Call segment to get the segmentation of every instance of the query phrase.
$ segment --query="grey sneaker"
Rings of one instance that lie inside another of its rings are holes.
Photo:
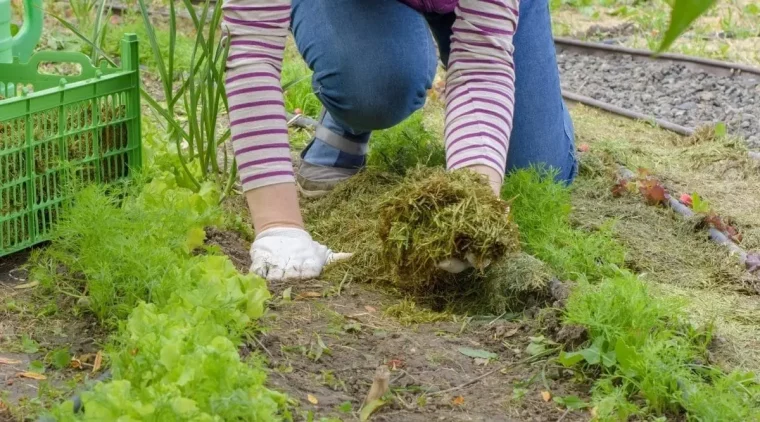
[[[317,198],[325,195],[335,188],[338,184],[358,173],[359,169],[350,169],[317,165],[308,163],[302,160],[317,138],[321,141],[343,152],[355,155],[366,155],[366,145],[358,144],[341,136],[322,125],[327,113],[323,106],[315,130],[315,134],[311,141],[299,155],[296,165],[296,179],[298,188],[302,196],[308,198]]]
[[[302,196],[306,198],[318,198],[327,194],[332,190],[340,183],[348,179],[360,171],[357,169],[348,169],[315,165],[300,160],[296,175],[297,186]]]

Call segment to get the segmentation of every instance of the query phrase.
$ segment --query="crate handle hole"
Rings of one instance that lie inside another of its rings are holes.
[[[41,75],[49,75],[69,77],[76,77],[82,75],[82,65],[78,63],[62,62],[51,62],[43,61],[38,64],[37,72]]]

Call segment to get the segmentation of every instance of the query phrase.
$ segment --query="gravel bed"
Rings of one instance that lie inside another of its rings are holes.
[[[701,70],[688,68],[684,65],[665,61],[646,61],[623,55],[591,56],[568,50],[557,53],[563,88],[569,91],[666,120],[691,128],[724,121],[729,133],[745,137],[750,148],[760,150],[760,76],[746,74],[734,76],[717,76]]]

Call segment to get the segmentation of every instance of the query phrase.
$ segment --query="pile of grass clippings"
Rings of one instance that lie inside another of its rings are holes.
[[[490,188],[479,175],[468,171],[447,172],[442,169],[417,169],[412,172],[380,202],[378,235],[382,243],[381,260],[385,267],[393,273],[394,283],[400,287],[415,290],[428,290],[434,287],[440,270],[437,265],[450,257],[465,261],[469,256],[476,268],[485,268],[488,264],[500,261],[506,254],[519,248],[517,227],[510,219],[510,207],[507,203],[494,196]]]
[[[488,186],[472,172],[448,172],[440,168],[417,168],[411,170],[403,177],[373,169],[365,170],[338,187],[326,197],[303,204],[307,225],[315,237],[335,250],[354,252],[352,260],[331,265],[322,277],[335,282],[366,282],[403,291],[433,306],[435,310],[456,309],[472,312],[500,313],[519,306],[519,297],[545,291],[551,274],[541,261],[519,252],[517,226],[511,221],[509,204],[495,197]],[[437,268],[438,261],[452,257],[463,259],[471,253],[476,263],[492,262],[485,270],[469,270],[455,276]]]

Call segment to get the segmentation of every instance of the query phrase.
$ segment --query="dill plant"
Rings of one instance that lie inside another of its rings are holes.
[[[758,420],[760,413],[756,400],[760,391],[755,375],[736,371],[727,373],[709,364],[708,347],[712,340],[712,328],[696,329],[689,324],[682,303],[652,295],[644,282],[634,275],[624,272],[619,276],[607,279],[597,285],[581,282],[568,299],[565,321],[586,327],[589,332],[591,346],[583,350],[560,355],[559,361],[568,366],[580,364],[601,369],[600,379],[596,381],[592,393],[600,420],[625,420],[632,415],[674,415],[686,412],[690,419],[704,421],[737,420]],[[606,356],[600,362],[587,357],[597,355]]]
[[[202,245],[205,237],[204,228],[222,222],[222,215],[217,205],[219,194],[211,185],[207,185],[198,193],[178,187],[173,176],[166,174],[147,183],[136,181],[130,185],[88,186],[76,195],[74,205],[65,212],[53,233],[51,246],[33,257],[33,275],[47,291],[58,291],[77,298],[102,321],[109,323],[125,318],[140,301],[164,301],[177,289],[186,288],[192,280],[178,276],[184,261],[188,259],[196,248]]]
[[[555,173],[539,168],[516,170],[507,176],[502,189],[502,198],[512,202],[512,215],[519,228],[521,244],[526,251],[548,264],[560,278],[573,280],[586,279],[590,281],[599,281],[605,277],[616,275],[625,262],[625,252],[621,245],[613,239],[611,227],[608,223],[598,231],[590,232],[574,229],[570,223],[571,205],[571,188],[555,182],[553,177]]]

